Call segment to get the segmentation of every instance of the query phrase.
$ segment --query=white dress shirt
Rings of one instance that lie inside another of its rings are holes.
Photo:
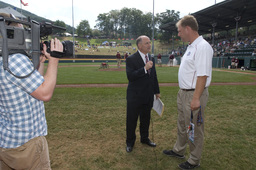
[[[147,55],[148,57],[148,52],[145,56],[145,54],[140,51],[139,49],[138,51],[141,57],[145,64],[146,64],[146,56]],[[144,66],[145,74],[147,74],[147,71],[145,67]],[[148,59],[149,61],[149,56]]]

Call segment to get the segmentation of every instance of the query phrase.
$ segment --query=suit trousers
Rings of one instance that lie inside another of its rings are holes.
[[[188,161],[191,165],[196,165],[200,163],[201,156],[203,148],[204,132],[204,113],[206,106],[209,94],[208,92],[208,88],[205,88],[200,98],[201,108],[201,115],[203,119],[203,123],[199,124],[197,122],[198,112],[199,114],[200,108],[193,112],[193,122],[195,126],[194,129],[194,143],[193,143],[187,138],[189,137],[187,132],[191,119],[191,111],[190,104],[192,100],[194,92],[195,91],[185,91],[180,89],[177,96],[178,117],[177,124],[178,129],[177,138],[176,142],[173,148],[173,151],[178,154],[183,155],[185,154],[187,143],[189,146],[190,151],[190,155]]]
[[[136,135],[135,132],[137,124],[138,117],[140,117],[140,127],[139,125],[140,131],[141,141],[146,142],[144,141],[148,141],[150,120],[150,116],[151,110],[152,108],[150,104],[137,104],[137,102],[127,102],[127,110],[126,129],[126,144],[133,147],[134,144],[136,139]]]

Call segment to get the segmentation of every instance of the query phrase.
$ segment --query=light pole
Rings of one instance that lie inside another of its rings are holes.
[[[242,16],[238,16],[234,18],[236,22],[236,27],[235,40],[237,40],[238,32],[238,22],[240,21],[241,17]]]
[[[74,13],[73,4],[73,0],[72,1],[72,24],[73,30],[72,28],[73,32],[73,58],[75,58],[75,46],[74,33]],[[74,62],[74,61],[73,60],[73,62]]]
[[[154,57],[154,26],[155,28],[154,23],[154,0],[153,1],[153,11],[152,24],[152,54]]]
[[[217,22],[213,22],[212,25],[213,30],[212,33],[212,43],[214,46],[215,40],[215,27],[217,26]]]

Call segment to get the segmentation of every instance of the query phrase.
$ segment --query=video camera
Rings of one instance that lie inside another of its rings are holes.
[[[0,54],[3,58],[3,65],[4,69],[11,73],[11,74],[15,76],[8,67],[8,55],[16,53],[21,53],[26,55],[31,59],[34,66],[34,70],[30,74],[24,77],[28,76],[38,67],[43,44],[39,42],[49,36],[52,32],[53,28],[65,30],[65,28],[52,25],[52,24],[47,22],[43,23],[39,23],[33,20],[25,21],[19,20],[12,18],[7,18],[3,16],[0,16]],[[44,41],[47,47],[47,52],[51,54],[52,57],[60,58],[66,56],[73,56],[73,42],[69,41],[62,41],[63,47],[63,52],[55,52],[57,51],[51,52],[50,49],[50,41]],[[26,27],[23,28],[6,25],[6,22],[10,22],[22,24]],[[24,78],[23,76],[19,78]]]
[[[50,42],[52,41],[44,41],[44,44],[46,44],[47,48],[47,51],[49,54],[50,52],[52,57],[60,58],[63,57],[73,56],[73,42],[69,41],[62,41],[63,48],[63,52],[55,52],[51,53],[50,48]],[[42,40],[48,38],[48,35],[52,34],[52,32],[53,28],[57,29],[66,30],[65,28],[57,26],[55,26],[48,22],[45,22],[40,24],[40,39]],[[40,44],[40,49],[42,52],[43,48],[43,44],[41,42]]]

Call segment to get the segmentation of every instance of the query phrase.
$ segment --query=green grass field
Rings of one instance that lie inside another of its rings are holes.
[[[139,133],[137,127],[137,140],[133,152],[127,153],[125,149],[125,140],[126,134],[125,130],[126,114],[126,87],[114,88],[60,88],[56,88],[52,100],[45,104],[48,127],[48,139],[51,163],[53,170],[86,170],[110,169],[117,170],[147,170],[178,169],[177,165],[186,160],[181,160],[169,157],[162,154],[162,150],[167,149],[171,149],[175,143],[177,130],[176,123],[177,118],[176,97],[178,91],[178,87],[160,87],[162,101],[165,103],[165,111],[161,118],[152,110],[152,120],[150,128],[150,138],[154,140],[158,145],[155,149],[142,145],[139,141]],[[256,150],[256,122],[255,118],[256,108],[256,85],[247,86],[241,85],[226,86],[211,86],[209,89],[210,95],[205,118],[205,134],[204,147],[200,169],[208,170],[225,169],[243,169],[247,170],[255,168]],[[57,84],[111,83],[127,83],[125,71],[103,71],[96,67],[70,67],[59,67]],[[256,82],[255,75],[251,75],[218,71],[213,71],[213,78],[212,82]],[[178,67],[157,67],[158,78],[160,83],[169,82],[177,82]],[[186,159],[189,153],[187,148]]]
[[[123,56],[125,52],[131,53],[135,53],[133,52],[137,51],[132,48],[137,48],[136,44],[136,40],[127,40],[107,39],[90,39],[90,43],[92,47],[93,43],[96,47],[96,44],[99,48],[97,50],[93,48],[90,48],[84,45],[85,44],[88,45],[87,40],[86,38],[80,38],[76,37],[75,40],[76,42],[77,40],[81,46],[83,44],[83,46],[81,47],[76,47],[76,55],[116,55],[117,51],[119,51],[122,56]],[[155,54],[161,53],[162,55],[164,54],[168,55],[171,50],[171,45],[172,47],[172,49],[177,49],[178,47],[183,45],[184,44],[180,41],[174,41],[174,44],[170,43],[161,43],[160,40],[155,40],[154,43],[154,48]],[[115,47],[106,46],[102,47],[99,47],[105,41],[111,42],[113,41],[120,45],[117,46]],[[121,45],[123,41],[127,41],[133,45],[129,47],[122,46],[118,46]],[[73,41],[73,38],[71,37],[58,37],[61,41],[68,40],[69,40]],[[49,40],[50,39],[53,37],[49,36]]]
[[[96,64],[95,62],[94,67],[86,67],[80,66],[72,67],[72,65],[63,63],[59,69],[58,79],[57,84],[85,84],[89,83],[90,84],[97,83],[101,84],[112,83],[128,83],[126,76],[126,71],[106,71],[102,69],[99,69],[101,63]],[[236,71],[230,72],[217,71],[213,71],[213,78],[212,82],[251,82],[256,81],[251,78],[256,76],[256,72],[254,76],[253,75],[245,74],[241,74]],[[157,71],[159,83],[178,83],[178,67],[157,67]],[[121,68],[125,69],[125,65],[123,63]],[[111,68],[118,68],[115,66],[111,66]],[[67,65],[69,67],[63,67]]]

